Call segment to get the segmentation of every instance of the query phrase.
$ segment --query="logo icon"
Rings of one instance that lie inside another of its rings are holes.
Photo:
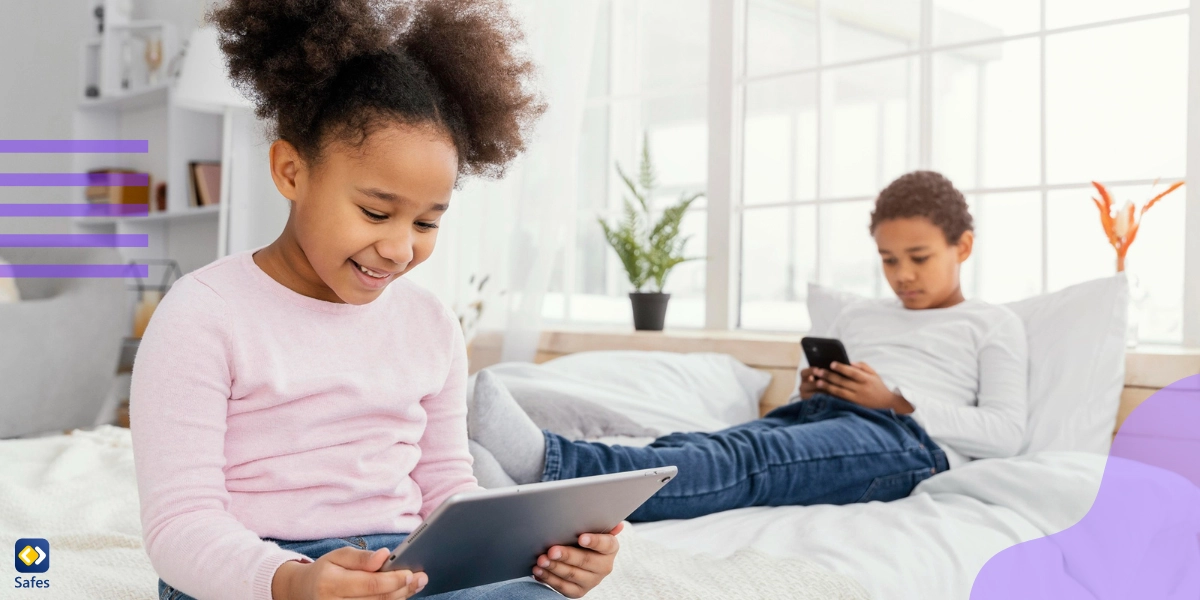
[[[15,567],[18,573],[44,573],[48,571],[50,564],[50,547],[47,539],[37,538],[23,538],[17,540],[14,548],[15,562]]]

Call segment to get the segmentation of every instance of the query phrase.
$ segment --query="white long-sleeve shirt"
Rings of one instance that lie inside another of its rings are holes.
[[[951,469],[974,458],[1015,456],[1022,445],[1027,418],[1028,352],[1023,321],[1007,307],[970,299],[948,308],[915,310],[905,308],[897,298],[856,300],[843,308],[823,336],[841,339],[852,362],[864,362],[873,367],[888,387],[905,398],[916,410],[910,415],[946,453]],[[800,370],[809,366],[802,357]],[[798,399],[799,378],[793,400]]]

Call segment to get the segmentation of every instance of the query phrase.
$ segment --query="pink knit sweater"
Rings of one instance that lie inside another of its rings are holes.
[[[222,598],[270,600],[273,574],[284,561],[311,559],[259,538],[306,540],[367,534],[410,532],[451,494],[478,489],[467,444],[465,390],[468,366],[463,335],[456,317],[431,293],[403,279],[394,280],[374,302],[363,305],[327,302],[302,295],[270,278],[251,258],[257,248],[221,258],[180,278],[162,300],[142,338],[132,374],[130,419],[145,548],[159,577],[180,591],[203,600]]]

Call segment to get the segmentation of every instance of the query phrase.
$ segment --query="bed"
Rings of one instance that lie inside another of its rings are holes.
[[[978,460],[923,481],[908,498],[892,502],[837,506],[745,508],[687,520],[641,523],[632,528],[641,538],[697,558],[726,559],[748,550],[773,558],[803,559],[831,572],[851,576],[872,598],[968,598],[979,570],[997,553],[1014,545],[1060,532],[1079,522],[1093,504],[1103,476],[1112,439],[1126,417],[1157,388],[1171,382],[1146,376],[1155,367],[1125,354],[1125,282],[1121,276],[1087,282],[1056,292],[1009,304],[1026,323],[1031,359],[1031,425],[1023,453],[1013,458]],[[561,329],[543,334],[538,351],[538,366],[488,363],[498,339],[477,342],[473,368],[488,368],[512,385],[516,394],[536,395],[538,383],[557,377],[581,379],[578,390],[602,388],[626,376],[629,395],[652,393],[641,382],[662,380],[687,369],[673,353],[728,355],[766,375],[754,411],[761,415],[791,399],[800,355],[797,336],[682,332],[672,334]],[[640,423],[656,423],[661,431],[712,429],[751,417],[745,411],[692,415],[675,396],[704,395],[700,388],[660,394],[658,407],[623,402],[620,392],[586,394]],[[816,335],[851,296],[810,285],[808,303]],[[695,378],[721,368],[708,357],[693,367]],[[599,436],[607,443],[642,444],[650,439],[627,436]],[[566,383],[553,384],[556,399],[585,400],[585,392],[559,393]],[[645,365],[658,360],[669,362],[657,376]],[[645,353],[624,363],[617,357],[631,349]],[[663,422],[664,413],[679,418],[679,423]],[[782,584],[776,597],[792,597]]]
[[[1009,546],[1064,530],[1084,517],[1096,496],[1118,415],[1125,379],[1123,318],[1113,324],[1115,306],[1124,311],[1123,280],[1104,280],[1061,292],[1057,307],[1044,301],[1023,308],[1039,334],[1053,336],[1040,359],[1059,376],[1031,386],[1031,395],[1062,395],[1064,382],[1078,387],[1067,402],[1041,406],[1035,412],[1048,424],[1031,435],[1031,447],[1015,458],[980,460],[924,480],[906,499],[845,506],[746,508],[693,519],[636,524],[625,533],[616,573],[588,596],[597,600],[653,598],[968,598],[977,573],[992,556]],[[4,465],[4,484],[0,486],[0,529],[11,539],[34,536],[51,540],[54,566],[49,572],[56,598],[155,598],[157,578],[142,547],[129,430],[103,425],[90,430],[0,442],[0,464]],[[624,375],[641,394],[617,389],[605,408],[650,431],[713,429],[749,419],[787,401],[793,389],[797,350],[783,351],[780,340],[747,336],[731,339],[632,334],[575,335],[559,332],[544,335],[536,364],[490,364],[480,358],[481,345],[472,345],[472,371],[487,366],[517,388],[519,374],[557,392],[559,402],[570,402],[571,390],[553,383],[573,373],[611,381]],[[608,431],[596,438],[621,443],[647,443],[653,436]],[[1065,312],[1075,321],[1070,330],[1045,330]],[[1090,348],[1083,359],[1064,350],[1062,343]],[[813,305],[810,297],[816,327],[821,307]],[[588,395],[602,387],[585,383]]]
[[[780,561],[762,575],[774,586],[770,597],[799,598],[779,573],[806,568],[844,575],[862,587],[862,598],[968,598],[976,574],[993,555],[1008,547],[1066,529],[1084,516],[1096,495],[1107,457],[1097,452],[1045,450],[1007,459],[979,460],[924,480],[909,497],[890,503],[742,508],[693,519],[634,524],[633,534],[671,552],[707,560],[734,560],[747,551],[759,553],[759,565],[766,565],[765,557]],[[753,389],[748,390],[740,407],[699,401],[707,410],[685,410],[682,398],[699,396],[720,385],[713,374],[733,366],[721,398],[737,396],[738,363],[723,365],[725,354],[703,352],[679,354],[654,351],[582,350],[536,365],[503,362],[488,369],[524,405],[546,393],[558,404],[600,401],[635,423],[660,430],[713,430],[754,417]],[[579,435],[569,421],[534,411],[538,425],[577,439],[593,439],[612,444],[637,445],[648,443],[654,436],[621,435],[619,421],[595,435]],[[647,397],[624,389],[652,381],[658,388],[653,406],[640,402],[621,403],[619,396]],[[611,595],[601,585],[597,599],[686,597],[639,595],[633,585]],[[695,389],[676,390],[664,383],[677,373],[690,373],[679,382],[710,378]],[[711,567],[714,577],[728,577],[739,570],[717,562]],[[604,418],[589,410],[585,415],[594,422]],[[617,564],[627,571],[637,566]],[[717,597],[731,597],[726,590]]]

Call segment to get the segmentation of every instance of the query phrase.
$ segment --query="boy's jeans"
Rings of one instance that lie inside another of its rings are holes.
[[[563,596],[548,586],[529,577],[429,596],[428,600],[561,600]],[[406,533],[393,534],[375,534],[337,538],[292,541],[267,538],[262,540],[273,542],[283,548],[299,552],[314,560],[333,550],[347,546],[372,551],[385,547],[393,550],[407,537]],[[160,600],[196,600],[179,591],[160,579],[158,585]],[[434,578],[438,574],[426,574]]]
[[[764,417],[715,432],[682,432],[661,437],[646,447],[614,446],[594,442],[574,441],[544,431],[547,452],[543,481],[557,480],[673,465],[678,467],[678,476],[629,516],[630,521],[685,519],[740,507],[850,503],[893,500],[907,496],[918,482],[949,468],[945,454],[910,416],[890,410],[870,409],[824,393],[774,409]]]

